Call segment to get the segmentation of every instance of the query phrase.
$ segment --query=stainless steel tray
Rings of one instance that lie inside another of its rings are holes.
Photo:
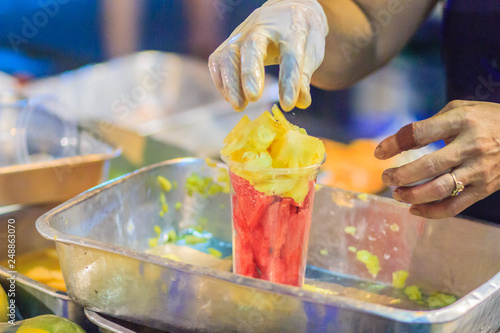
[[[159,333],[164,332],[159,330],[123,321],[115,318],[109,317],[87,309],[84,310],[86,317],[99,328],[99,332],[104,333],[134,333],[138,332],[143,333]]]
[[[16,274],[16,288],[15,295],[16,305],[25,319],[45,314],[54,314],[58,316],[67,318],[83,327],[88,333],[97,332],[97,327],[90,322],[84,315],[82,306],[76,302],[64,292],[58,290],[20,274]],[[5,206],[0,214],[0,221],[15,220],[16,234],[16,257],[26,253],[54,247],[54,242],[45,239],[37,232],[34,224],[38,217],[54,207],[54,205],[40,205],[38,206],[12,207],[7,213]],[[0,261],[7,261],[7,229],[0,231]],[[8,268],[0,265],[0,284],[6,288],[9,284],[7,278],[11,277]],[[15,327],[7,323],[0,323],[0,332],[15,332],[16,328],[24,321],[17,321]],[[2,227],[7,225],[2,223]]]
[[[115,148],[93,136],[86,130],[80,130],[81,137],[80,148],[85,154],[69,157],[33,163],[0,167],[0,207],[9,205],[22,204],[22,205],[52,203],[61,203],[107,179],[109,160],[120,154],[120,149]]]
[[[181,263],[144,253],[148,247],[148,238],[155,236],[154,226],[182,228],[192,227],[201,216],[209,219],[207,230],[220,240],[231,241],[231,228],[228,194],[221,194],[209,198],[185,195],[184,180],[193,172],[214,177],[218,171],[199,159],[179,159],[154,165],[95,188],[76,197],[45,214],[37,220],[37,228],[44,237],[55,241],[69,294],[86,308],[132,322],[160,329],[211,331],[324,332],[496,332],[500,323],[500,227],[459,218],[428,220],[410,215],[407,206],[386,198],[354,193],[324,186],[317,191],[309,248],[308,265],[349,278],[390,283],[392,272],[403,269],[410,272],[408,283],[458,295],[460,299],[448,307],[430,311],[416,311],[400,309],[335,295],[328,295],[240,276],[228,272]],[[155,181],[159,174],[179,183],[179,188],[166,194],[169,202],[183,201],[183,210],[171,210],[162,218],[158,215],[160,188]],[[349,245],[368,250],[380,256],[382,269],[375,280],[348,249]],[[355,237],[344,232],[346,226],[357,226]],[[398,231],[391,231],[392,224],[400,226]]]

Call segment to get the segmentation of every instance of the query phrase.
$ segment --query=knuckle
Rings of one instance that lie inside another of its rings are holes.
[[[472,148],[474,153],[477,155],[483,155],[487,154],[490,150],[489,140],[483,137],[478,137],[480,138],[476,138],[472,144]]]
[[[464,106],[465,101],[461,100],[453,100],[449,102],[448,102],[446,106],[449,109],[454,109],[462,106],[463,104]]]
[[[415,198],[414,193],[413,195],[412,189],[404,189],[399,192],[402,202],[409,203],[413,203]]]
[[[412,127],[413,129],[413,137],[417,146],[419,146],[423,145],[422,138],[424,137],[425,129],[425,122],[421,121],[419,122],[414,122]]]
[[[482,194],[483,198],[487,196],[488,196],[494,192],[495,192],[496,188],[495,184],[491,183],[486,183],[481,192],[481,196]]]
[[[455,204],[450,204],[446,209],[446,213],[448,218],[449,217],[455,216],[461,212],[464,208],[461,207],[461,205]]]
[[[422,168],[427,175],[434,175],[439,171],[438,169],[439,165],[438,162],[431,158],[425,158],[425,156],[422,162]]]
[[[232,60],[238,55],[239,55],[239,46],[233,43],[230,43],[221,51],[220,56],[221,61],[225,61]]]
[[[449,195],[453,189],[450,189],[450,185],[449,187],[446,182],[442,180],[438,180],[436,185],[433,189],[434,193],[434,197],[439,198],[443,198]]]
[[[476,111],[475,113],[472,107],[467,105],[468,106],[463,106],[461,109],[461,115],[460,120],[463,128],[464,127],[470,127],[468,128],[474,127],[478,124],[477,113]]]

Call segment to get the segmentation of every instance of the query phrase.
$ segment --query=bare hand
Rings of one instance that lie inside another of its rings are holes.
[[[413,131],[406,126],[396,134],[384,139],[375,150],[375,156],[380,159],[387,159],[405,150],[418,148],[440,140],[445,140],[445,147],[400,167],[385,170],[382,176],[384,184],[397,187],[392,194],[395,200],[412,204],[410,210],[413,214],[429,218],[444,218],[456,215],[474,203],[500,189],[500,104],[492,103],[456,100],[449,103],[438,113],[432,117],[412,124]],[[447,170],[451,170],[457,180],[462,182],[465,187],[462,194],[451,196],[456,187],[453,177]],[[433,179],[422,184],[414,186],[407,185],[433,177]]]

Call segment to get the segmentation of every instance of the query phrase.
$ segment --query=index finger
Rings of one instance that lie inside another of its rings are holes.
[[[427,119],[409,124],[404,126],[395,134],[383,140],[377,147],[375,151],[375,157],[382,159],[387,159],[407,150],[419,148],[431,143],[441,140],[456,136],[462,127],[463,118],[460,113],[452,110],[452,111],[436,115]]]

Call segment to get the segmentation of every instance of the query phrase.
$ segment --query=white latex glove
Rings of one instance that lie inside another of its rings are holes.
[[[241,24],[236,28],[227,40],[216,49],[209,59],[209,66],[212,77],[217,87],[234,109],[240,111],[244,109],[249,101],[256,101],[261,97],[264,86],[264,66],[276,64],[280,64],[279,77],[280,104],[284,111],[290,111],[294,106],[305,108],[309,106],[311,102],[309,87],[312,74],[320,65],[323,60],[325,49],[325,38],[328,32],[328,26],[326,16],[320,4],[315,0],[269,0],[261,7],[257,9]]]

